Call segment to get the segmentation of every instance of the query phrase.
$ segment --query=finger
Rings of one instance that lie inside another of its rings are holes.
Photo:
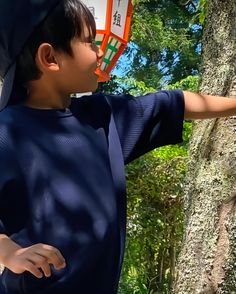
[[[57,253],[53,251],[48,254],[48,262],[54,266],[54,268],[58,270],[64,268],[66,265],[64,258],[58,257],[58,254]]]
[[[24,266],[25,270],[29,272],[33,275],[38,278],[42,278],[43,276],[42,272],[30,261],[27,261]]]
[[[47,258],[49,264],[52,264],[56,269],[60,269],[65,267],[66,265],[65,259],[64,258],[60,252],[59,250],[54,247],[47,245],[43,245],[43,248],[39,250],[37,250],[37,253]]]
[[[63,263],[65,263],[65,259],[61,253],[57,248],[50,246],[49,245],[49,250],[51,250],[51,252],[55,254],[60,262]]]
[[[38,253],[36,252],[35,254],[29,257],[29,259],[37,268],[41,269],[44,275],[44,276],[49,277],[51,276],[51,269],[49,265],[48,259],[46,257],[42,256]]]
[[[60,251],[56,249],[53,253],[51,257],[51,262],[55,268],[55,269],[59,269],[58,270],[63,268],[66,267],[66,262],[64,258],[60,252]]]

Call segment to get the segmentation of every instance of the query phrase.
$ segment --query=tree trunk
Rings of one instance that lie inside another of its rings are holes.
[[[225,119],[208,120],[195,123],[191,144],[189,169],[187,178],[185,203],[186,221],[185,233],[182,250],[178,262],[177,275],[173,292],[177,294],[193,294],[197,293],[206,294],[218,293],[222,294],[227,293],[231,294],[236,293],[236,166],[236,116]],[[236,96],[236,0],[209,0],[207,17],[203,41],[204,45],[201,92],[227,96]]]

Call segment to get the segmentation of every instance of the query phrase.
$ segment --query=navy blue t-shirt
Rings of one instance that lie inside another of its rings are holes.
[[[53,270],[52,277],[38,279],[28,272],[18,275],[5,268],[0,280],[0,285],[5,289],[0,293],[21,294],[19,293],[42,294],[56,293],[61,294],[71,293],[86,294],[116,294],[117,290],[124,250],[126,217],[126,205],[124,165],[152,149],[167,144],[174,144],[182,141],[182,131],[184,107],[183,91],[164,91],[135,98],[129,95],[119,96],[107,96],[99,94],[72,100],[70,109],[56,110],[44,110],[34,109],[21,105],[9,106],[0,113],[0,233],[5,233],[22,246],[28,246],[38,243],[44,243],[54,246],[60,250],[65,258],[67,265],[65,269],[59,271]]]

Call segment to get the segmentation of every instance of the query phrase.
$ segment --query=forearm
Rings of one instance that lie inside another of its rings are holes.
[[[213,96],[199,93],[195,93],[184,91],[185,109],[185,119],[203,119],[220,117],[224,117],[236,115],[236,98],[230,98],[218,96]]]
[[[18,244],[11,240],[8,236],[1,234],[0,235],[0,263],[4,265],[5,265],[7,258],[12,255],[15,251],[21,248]]]

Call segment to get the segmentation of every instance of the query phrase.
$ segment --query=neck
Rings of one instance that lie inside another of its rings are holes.
[[[35,89],[36,90],[30,89],[28,97],[24,103],[24,105],[32,108],[43,109],[64,109],[70,106],[71,100],[70,96],[68,95],[64,95],[50,91],[45,91],[45,89],[41,90],[42,91]]]
[[[69,97],[67,97],[66,101],[55,101],[55,102],[51,100],[51,101],[43,99],[40,97],[42,99],[32,99],[30,96],[23,104],[26,106],[33,108],[40,109],[64,109],[70,106],[71,98]]]
[[[57,87],[53,87],[53,83],[45,79],[41,78],[40,80],[33,81],[29,83],[28,88],[28,96],[24,103],[24,105],[32,108],[45,109],[64,109],[70,106],[71,101],[70,96],[68,93],[61,92]]]

